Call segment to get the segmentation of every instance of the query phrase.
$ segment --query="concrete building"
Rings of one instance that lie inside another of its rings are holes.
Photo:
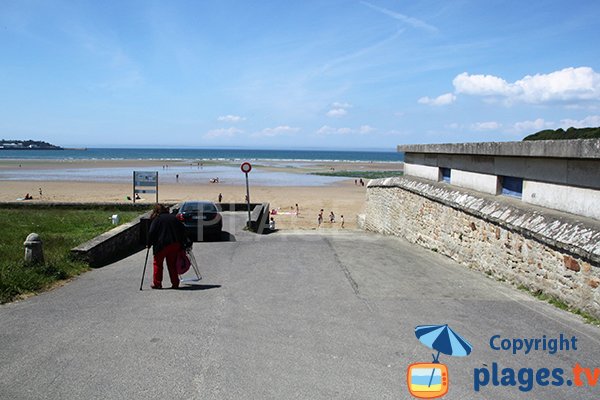
[[[399,151],[405,152],[405,175],[418,177],[436,181],[444,181],[452,185],[494,195],[505,195],[519,198],[524,202],[592,218],[600,219],[600,140],[585,140],[508,142],[500,143],[477,143],[414,145],[397,146]]]
[[[600,140],[590,140],[414,145],[399,146],[397,150],[405,152],[405,176],[372,180],[367,185],[365,213],[359,217],[359,223],[365,230],[402,237],[406,240],[445,255],[462,264],[496,278],[560,300],[570,306],[600,318]]]

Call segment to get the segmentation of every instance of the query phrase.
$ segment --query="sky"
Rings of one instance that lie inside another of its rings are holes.
[[[600,125],[600,2],[584,0],[487,1],[477,0],[430,1],[378,0],[222,0],[166,1],[0,0],[0,139],[35,139],[63,146],[112,147],[196,147],[374,149],[392,149],[399,144],[513,141],[540,130]]]

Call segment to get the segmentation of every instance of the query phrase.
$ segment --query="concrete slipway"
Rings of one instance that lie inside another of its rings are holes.
[[[449,369],[450,390],[446,399],[591,399],[600,395],[600,385],[594,388],[535,386],[527,393],[515,387],[486,386],[476,393],[472,387],[476,368],[491,368],[494,361],[502,368],[565,368],[565,380],[572,377],[571,368],[577,363],[584,367],[600,367],[600,330],[508,286],[467,269],[439,255],[393,238],[358,232],[275,233],[261,237],[239,231],[244,216],[229,214],[225,225],[233,242],[196,243],[193,248],[205,279],[182,290],[150,290],[148,276],[143,292],[139,287],[145,252],[85,274],[63,287],[20,302],[0,306],[0,399],[410,399],[405,382],[408,364],[431,361],[431,351],[415,338],[414,327],[421,324],[448,324],[473,345],[473,354],[464,358],[440,356]],[[533,351],[528,355],[491,350],[490,337],[500,334],[502,338],[553,338],[562,335],[577,338],[577,350],[556,352]]]

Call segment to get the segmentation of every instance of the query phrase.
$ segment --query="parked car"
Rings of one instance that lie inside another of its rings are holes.
[[[187,233],[190,238],[195,241],[202,240],[208,236],[219,237],[222,231],[223,224],[221,215],[218,209],[214,203],[209,201],[185,201],[177,211],[176,217],[184,224]]]

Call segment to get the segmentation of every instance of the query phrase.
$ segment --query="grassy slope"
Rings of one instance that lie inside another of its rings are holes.
[[[42,209],[3,209],[0,215],[0,224],[3,238],[0,242],[0,303],[11,301],[20,295],[41,290],[48,287],[57,281],[74,276],[88,269],[86,264],[69,259],[70,249],[112,228],[110,217],[114,212],[95,210],[64,210]],[[23,264],[24,248],[23,244],[28,234],[34,232],[39,234],[43,242],[45,264],[27,267]],[[127,222],[138,216],[140,212],[135,211],[119,212],[122,223]]]

